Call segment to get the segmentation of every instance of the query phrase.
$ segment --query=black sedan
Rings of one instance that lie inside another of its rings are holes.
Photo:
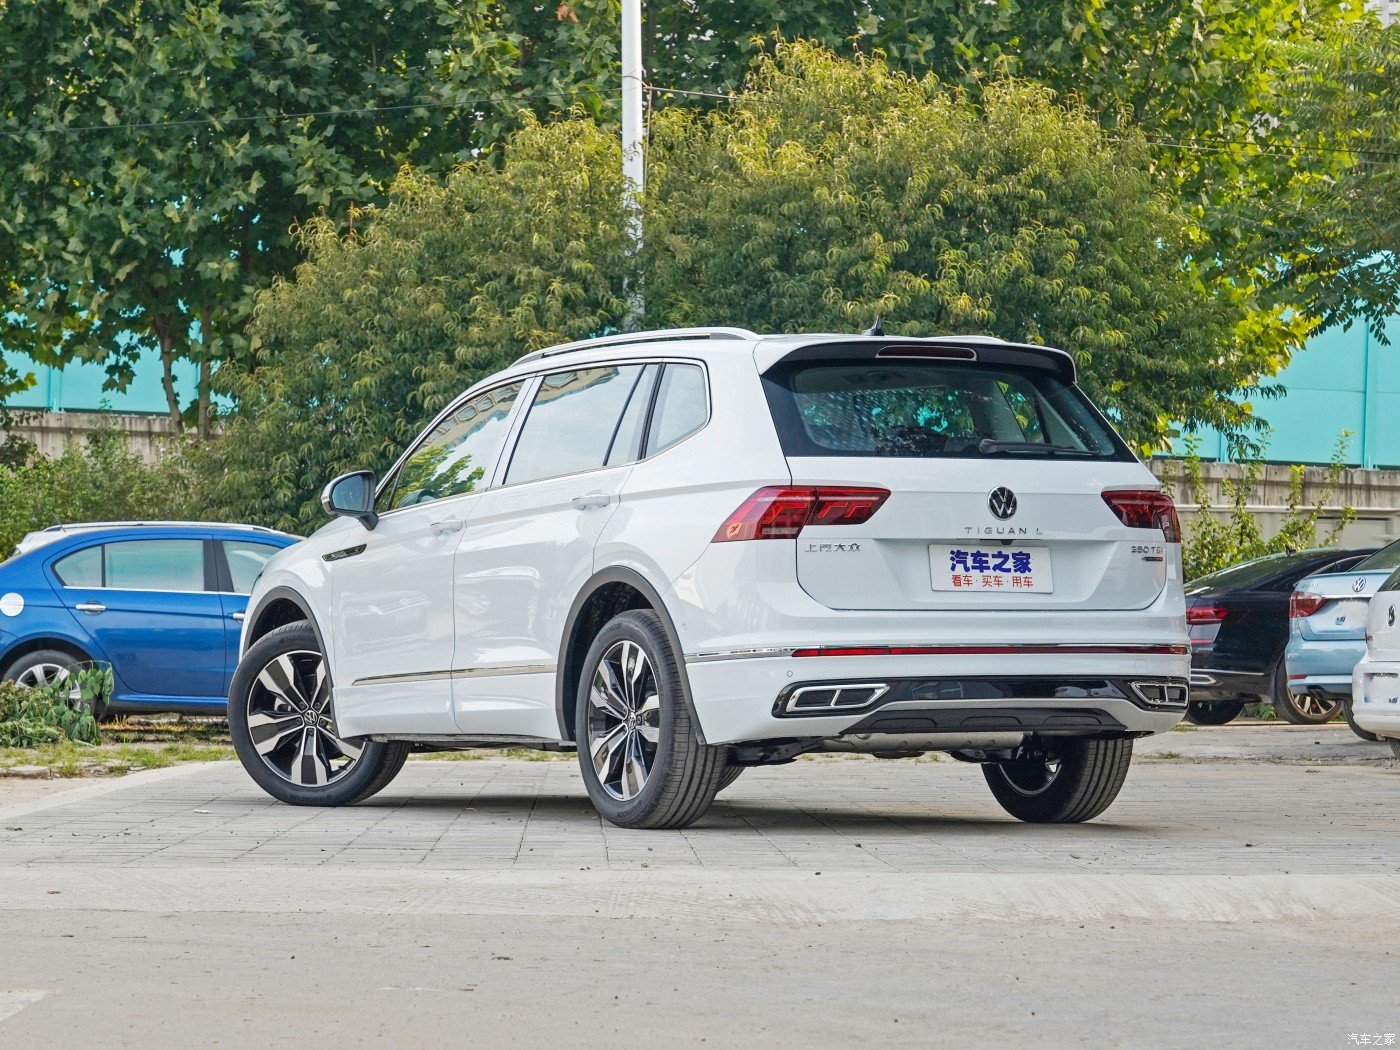
[[[1289,600],[1296,583],[1314,573],[1343,571],[1373,552],[1373,549],[1313,549],[1272,555],[1244,562],[1191,581],[1186,587],[1187,622],[1192,646],[1191,699],[1186,717],[1193,724],[1222,725],[1237,717],[1245,703],[1258,699],[1277,705],[1288,701],[1287,680],[1283,657],[1288,637]]]

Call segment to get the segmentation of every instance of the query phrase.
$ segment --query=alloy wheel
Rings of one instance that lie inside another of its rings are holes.
[[[323,656],[316,651],[298,650],[277,655],[261,669],[247,697],[248,731],[256,751],[264,764],[281,778],[302,787],[325,786],[345,776],[361,758],[361,746],[336,736],[331,711],[331,693]]]
[[[1293,701],[1297,709],[1306,717],[1321,720],[1328,720],[1336,714],[1340,707],[1340,701],[1325,701],[1313,693],[1295,694]]]
[[[998,766],[1009,786],[1019,794],[1030,797],[1042,794],[1054,783],[1061,769],[1061,760],[1056,757],[1040,757],[1030,756],[1003,763]]]
[[[611,798],[629,802],[643,790],[655,760],[660,737],[660,700],[655,672],[644,650],[634,641],[623,639],[608,648],[599,662],[590,686],[587,731],[589,755],[599,782]]]
[[[68,667],[56,663],[44,662],[28,668],[15,678],[16,685],[25,688],[43,687],[63,682],[69,677],[70,671]]]

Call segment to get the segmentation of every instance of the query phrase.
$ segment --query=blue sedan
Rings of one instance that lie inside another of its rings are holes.
[[[0,564],[0,678],[33,687],[63,677],[81,662],[98,661],[111,664],[116,679],[112,710],[222,713],[236,660],[247,596],[267,559],[298,540],[292,535],[252,526],[193,523],[140,522],[58,526],[25,536],[12,557]]]

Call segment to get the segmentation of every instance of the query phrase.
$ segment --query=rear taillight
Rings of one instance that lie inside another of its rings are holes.
[[[760,489],[747,499],[723,524],[714,536],[714,542],[760,539],[793,539],[807,526],[858,525],[867,521],[890,496],[889,490],[878,488],[821,486],[794,487],[775,486]]]
[[[1289,603],[1289,618],[1304,618],[1312,616],[1327,604],[1327,599],[1319,595],[1306,592],[1296,591],[1291,595]]]
[[[1129,528],[1158,529],[1163,532],[1166,543],[1181,543],[1181,529],[1175,506],[1170,497],[1160,490],[1107,490],[1102,493],[1102,498],[1123,524]]]
[[[1211,625],[1220,623],[1225,619],[1227,612],[1226,607],[1210,604],[1190,605],[1186,611],[1186,618],[1188,625]]]

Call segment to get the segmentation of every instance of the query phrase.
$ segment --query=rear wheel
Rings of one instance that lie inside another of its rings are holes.
[[[1353,715],[1351,700],[1343,699],[1343,711],[1346,722],[1353,732],[1361,739],[1370,742],[1381,742],[1384,738],[1360,727],[1356,724]]]
[[[31,652],[12,661],[0,675],[0,680],[8,680],[23,688],[34,688],[51,686],[65,681],[76,671],[85,664],[85,660],[65,650],[53,649],[42,649]],[[104,721],[111,715],[107,705],[99,701],[94,706],[93,713],[95,720]]]
[[[1244,706],[1244,701],[1239,699],[1207,702],[1193,702],[1189,704],[1185,717],[1187,721],[1197,725],[1215,726],[1227,724],[1240,714]]]
[[[1279,662],[1271,679],[1271,699],[1276,715],[1290,723],[1300,725],[1321,724],[1331,721],[1343,708],[1342,698],[1310,693],[1294,693],[1288,689],[1286,672],[1282,661]]]
[[[1126,777],[1132,754],[1132,739],[1090,740],[1065,739],[1024,748],[1021,756],[1009,762],[983,764],[983,773],[994,796],[1008,813],[1022,821],[1040,823],[1072,823],[1086,821],[1102,813],[1115,799]]]
[[[731,764],[727,766],[719,783],[718,791],[723,791],[737,780],[746,767]]]
[[[702,745],[685,700],[679,664],[658,616],[648,609],[625,612],[611,620],[596,637],[586,657],[576,700],[576,719],[581,773],[591,800],[604,819],[621,827],[641,829],[682,828],[701,818],[709,808],[728,771],[726,748]]]
[[[232,681],[228,709],[230,732],[238,757],[254,781],[276,799],[294,805],[339,806],[358,802],[380,791],[399,773],[409,752],[408,744],[340,737],[335,724],[331,680],[314,631],[305,621],[277,628],[254,644],[239,664]]]
[[[1400,760],[1400,739],[1392,738],[1388,741],[1394,757]]]

